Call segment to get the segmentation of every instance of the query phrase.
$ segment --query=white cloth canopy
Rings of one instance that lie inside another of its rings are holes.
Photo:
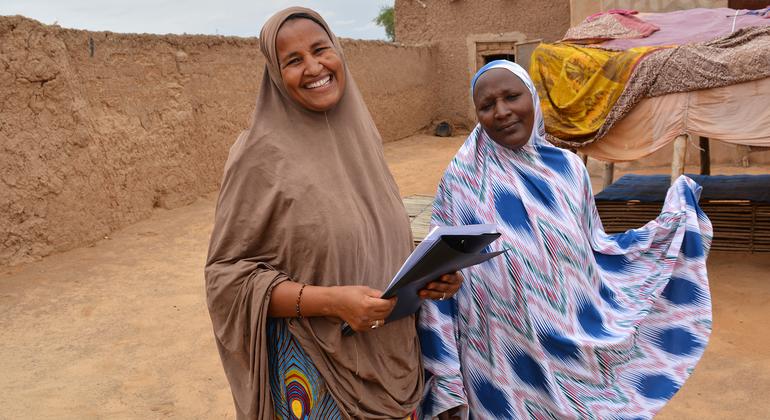
[[[581,152],[600,160],[615,162],[637,160],[654,152],[683,134],[706,137],[730,143],[752,146],[770,147],[770,77],[758,80],[724,87],[664,95],[641,100],[632,111],[614,125],[605,137],[582,148]]]

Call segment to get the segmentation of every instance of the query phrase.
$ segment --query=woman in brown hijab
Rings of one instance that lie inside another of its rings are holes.
[[[350,418],[389,419],[410,417],[422,396],[423,377],[413,316],[382,325],[396,302],[377,298],[413,248],[410,228],[396,184],[384,161],[379,135],[345,62],[340,45],[321,17],[312,10],[294,7],[276,13],[263,27],[259,39],[266,66],[251,127],[242,133],[231,148],[225,167],[205,271],[208,304],[218,347],[234,398],[238,418]],[[455,294],[461,283],[460,275],[445,275],[419,292],[422,298],[441,299]],[[343,321],[359,332],[351,337],[341,335]]]

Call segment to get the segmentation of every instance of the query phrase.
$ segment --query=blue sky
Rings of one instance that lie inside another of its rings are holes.
[[[109,0],[63,0],[59,1],[27,0],[0,0],[0,15],[23,15],[48,24],[56,23],[63,27],[70,28],[128,33],[214,34],[244,36],[257,36],[262,25],[273,12],[287,7],[297,5],[309,7],[317,11],[327,20],[335,34],[341,37],[365,39],[385,39],[384,29],[371,22],[378,13],[381,6],[393,6],[394,0],[248,0]]]

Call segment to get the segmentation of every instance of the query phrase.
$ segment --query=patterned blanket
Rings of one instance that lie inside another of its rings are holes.
[[[608,115],[625,88],[637,64],[648,54],[660,48],[642,47],[624,51],[613,51],[584,47],[566,43],[542,44],[532,53],[530,75],[540,95],[547,132],[557,138],[575,142],[590,137],[604,125]]]
[[[567,42],[584,44],[585,43],[592,43],[615,39],[627,39],[644,38],[649,36],[661,28],[653,24],[646,22],[635,16],[636,11],[620,10],[612,10],[605,13],[600,13],[589,17],[581,24],[569,29],[562,40]]]
[[[595,95],[585,94],[574,99],[586,101],[581,104],[569,104],[572,109],[579,107],[591,108],[599,104],[601,112],[586,113],[589,118],[577,122],[577,114],[569,112],[561,116],[559,106],[548,106],[552,102],[553,90],[558,83],[538,82],[538,74],[557,74],[556,66],[561,65],[559,72],[569,75],[579,71],[591,74],[605,70],[596,66],[578,70],[574,69],[574,61],[563,61],[559,63],[534,59],[529,70],[535,80],[544,109],[546,123],[547,139],[560,146],[578,148],[601,138],[643,98],[659,96],[666,94],[721,87],[770,77],[770,26],[743,28],[723,38],[699,44],[689,44],[666,48],[657,48],[644,54],[643,59],[629,62],[633,70],[625,81],[621,93],[614,97],[615,91],[599,92]],[[534,57],[548,57],[548,51],[554,44],[543,44],[533,53]],[[569,130],[564,130],[564,120],[574,120]],[[574,80],[590,82],[590,77],[570,77]],[[574,85],[571,90],[578,92],[582,88]],[[612,54],[604,49],[596,49],[606,54]],[[625,72],[612,69],[619,75]]]

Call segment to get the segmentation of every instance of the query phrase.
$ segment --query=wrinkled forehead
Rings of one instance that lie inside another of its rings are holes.
[[[283,55],[294,52],[285,50],[287,43],[294,41],[294,44],[298,40],[308,44],[313,44],[321,42],[331,42],[331,37],[322,25],[315,20],[307,17],[294,15],[283,22],[277,31],[275,42],[275,48],[279,61]]]
[[[259,39],[260,49],[266,59],[268,68],[271,76],[274,80],[280,80],[279,75],[279,70],[277,53],[276,48],[276,40],[278,32],[283,24],[299,18],[307,19],[314,22],[319,25],[331,40],[333,45],[341,52],[336,38],[329,29],[323,18],[311,9],[300,7],[291,7],[280,11],[271,16],[261,29]]]
[[[536,95],[534,86],[527,72],[522,67],[515,63],[505,60],[496,60],[487,64],[477,71],[477,72],[472,79],[471,84],[471,97],[473,98],[478,82],[485,74],[491,70],[498,69],[504,70],[510,72],[524,84],[530,92],[533,97]]]
[[[502,68],[495,68],[483,73],[477,80],[474,89],[473,96],[474,100],[479,97],[494,93],[514,91],[528,91],[524,82],[516,75]]]
[[[316,27],[321,32],[326,35],[327,38],[332,39],[324,24],[312,16],[308,14],[304,13],[296,13],[291,15],[290,15],[284,20],[279,24],[277,33],[276,37],[280,36],[282,31],[290,30],[294,29],[292,27],[297,24],[305,24],[309,23]]]

